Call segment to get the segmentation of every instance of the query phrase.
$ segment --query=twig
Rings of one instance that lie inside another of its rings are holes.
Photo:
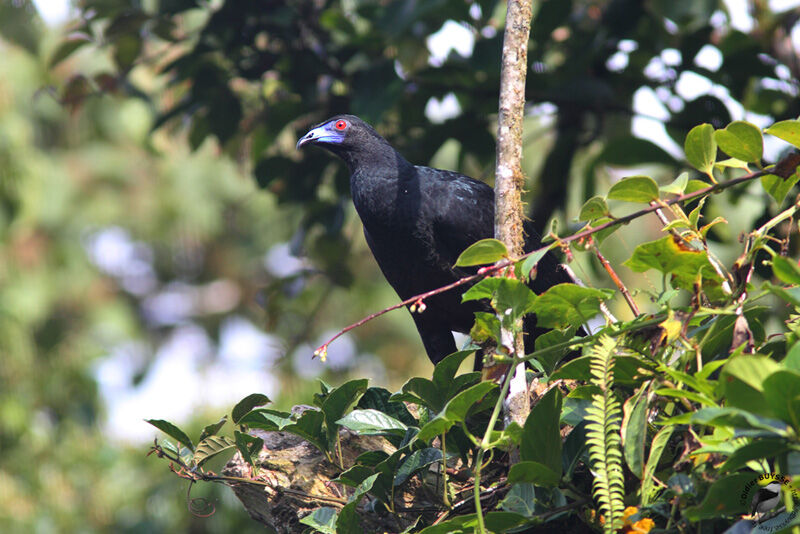
[[[600,251],[598,246],[593,243],[592,247],[596,256],[619,290],[622,294],[635,317],[639,316],[640,312],[629,291],[608,261]]]

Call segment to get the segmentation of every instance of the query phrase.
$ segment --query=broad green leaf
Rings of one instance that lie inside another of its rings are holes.
[[[517,513],[527,517],[532,517],[535,513],[536,489],[534,484],[530,483],[514,483],[500,505],[503,510],[508,512]]]
[[[393,482],[394,486],[398,486],[402,484],[409,478],[419,471],[426,469],[429,465],[442,461],[442,451],[437,448],[431,447],[415,451],[404,459],[397,471]]]
[[[431,380],[419,377],[411,377],[402,387],[400,392],[393,394],[390,398],[390,402],[409,402],[426,407],[435,412],[439,411],[443,408],[446,401],[442,396],[438,388]]]
[[[768,290],[788,303],[796,307],[800,307],[800,287],[795,287],[785,288],[768,282],[764,282],[761,287]]]
[[[253,428],[257,428],[268,431],[278,431],[282,430],[287,426],[295,423],[295,420],[290,413],[269,409],[252,410],[246,414],[239,420],[239,424]]]
[[[800,341],[797,341],[790,347],[786,354],[786,356],[781,363],[785,367],[788,369],[800,372]]]
[[[764,388],[763,393],[767,403],[778,418],[794,427],[796,431],[800,429],[800,373],[788,369],[784,370],[780,370],[768,376],[763,382]]]
[[[472,513],[463,515],[456,516],[450,519],[425,528],[418,533],[420,534],[473,534],[477,532],[478,524],[476,514]],[[484,524],[489,531],[496,534],[509,532],[514,528],[526,523],[527,519],[522,515],[516,513],[492,511],[484,514]]]
[[[761,182],[762,186],[767,193],[774,198],[778,204],[782,204],[785,198],[788,193],[800,179],[800,173],[797,172],[785,179],[772,174],[765,175],[761,177]]]
[[[540,486],[554,487],[559,484],[561,477],[561,467],[559,458],[559,471],[557,472],[547,465],[534,461],[522,461],[512,465],[509,471],[508,478],[508,483],[531,483]]]
[[[608,192],[608,198],[622,201],[644,203],[648,203],[659,198],[659,190],[658,186],[654,180],[647,176],[631,176],[623,179],[613,185]]]
[[[673,286],[693,291],[694,284],[703,279],[720,282],[720,278],[709,261],[707,253],[703,250],[696,250],[676,241],[671,235],[661,239],[641,244],[637,246],[631,258],[622,263],[635,272],[643,272],[652,268],[673,276],[672,282]]]
[[[687,135],[684,144],[685,155],[687,159],[692,166],[711,177],[714,163],[716,159],[717,146],[714,136],[714,129],[711,124],[705,123],[694,127]]]
[[[786,452],[790,449],[790,443],[788,440],[779,438],[765,438],[756,440],[741,446],[732,454],[728,458],[719,470],[724,473],[734,471],[743,467],[750,461],[764,458],[770,459]]]
[[[550,288],[544,293],[538,296],[531,309],[537,315],[537,325],[541,327],[565,329],[571,327],[579,327],[600,312],[600,303],[612,297],[614,292],[606,289],[598,289],[583,287],[573,284],[558,284]]]
[[[207,437],[212,436],[217,434],[222,427],[227,422],[227,416],[224,416],[216,423],[205,426],[200,435],[199,441],[201,441]]]
[[[695,424],[701,424],[714,427],[731,427],[741,429],[765,430],[779,436],[785,435],[787,430],[787,426],[784,422],[773,419],[762,417],[745,410],[736,408],[728,407],[718,408],[710,407],[708,408],[702,408],[693,413],[683,414],[689,416],[686,421]],[[676,422],[680,419],[674,418]]]
[[[669,185],[663,186],[660,189],[662,192],[679,195],[683,194],[685,191],[689,181],[687,172],[683,172],[671,183]]]
[[[315,510],[310,514],[299,520],[300,523],[311,527],[322,534],[337,534],[337,527],[336,529],[338,515],[336,509],[331,507],[322,507]]]
[[[474,243],[461,253],[456,262],[456,266],[462,267],[492,264],[504,258],[508,257],[508,251],[504,243],[496,239],[488,238]]]
[[[544,351],[551,347],[562,344],[572,339],[575,335],[577,328],[571,327],[565,330],[552,329],[538,336],[535,341],[535,352]],[[556,365],[571,349],[567,347],[558,349],[554,349],[536,356],[536,360],[540,363],[545,371],[548,375],[552,373]]]
[[[235,447],[235,442],[230,438],[223,436],[209,436],[198,443],[193,458],[195,465],[200,466],[209,459],[219,454]]]
[[[625,460],[634,475],[641,479],[643,478],[645,446],[647,441],[647,416],[649,384],[643,385],[635,395],[627,399],[623,406],[624,415],[621,430]]]
[[[745,171],[749,172],[749,168],[746,162],[735,158],[730,158],[725,160],[719,161],[715,163],[715,168],[720,170],[724,170],[726,168],[732,168],[741,169]]]
[[[714,131],[714,138],[719,148],[732,157],[750,163],[760,163],[763,155],[763,139],[760,128],[748,122],[742,121],[734,121],[728,125],[725,129]]]
[[[791,144],[795,147],[800,149],[800,120],[786,120],[775,123],[766,129],[765,132],[781,139]]]
[[[556,478],[560,480],[562,464],[562,442],[559,423],[561,414],[562,400],[561,394],[557,387],[552,388],[540,399],[531,411],[524,425],[520,450],[521,460],[537,462],[547,467],[556,474]]]
[[[158,419],[146,419],[145,421],[154,426],[160,430],[178,441],[193,452],[194,450],[194,446],[190,438],[179,428],[173,424],[167,421]]]
[[[52,54],[49,60],[49,68],[52,68],[69,56],[79,48],[93,41],[90,36],[81,32],[72,32],[64,38],[64,39]]]
[[[615,383],[622,385],[640,385],[644,380],[641,370],[652,370],[654,365],[638,357],[626,356],[618,356],[615,360],[613,372]],[[551,375],[550,381],[561,379],[572,379],[584,381],[588,381],[592,379],[592,375],[590,369],[590,356],[583,356],[567,362],[563,365]]]
[[[753,473],[738,473],[720,479],[714,482],[699,505],[686,508],[683,512],[686,518],[693,522],[699,521],[703,519],[717,519],[724,516],[730,516],[742,514],[749,512],[750,502],[742,502],[741,495],[747,484],[755,479],[757,475]]]
[[[526,285],[518,280],[504,277],[493,277],[483,279],[466,291],[461,298],[463,302],[482,299],[490,299],[491,305],[505,321],[512,322],[531,312],[536,299],[535,293]]]
[[[469,373],[463,375],[455,376],[458,370],[466,358],[473,354],[475,351],[459,351],[446,357],[436,364],[433,372],[432,379],[433,383],[437,389],[442,403],[432,408],[436,411],[441,410],[445,402],[453,397],[456,393],[480,380],[480,375]]]
[[[417,426],[417,422],[402,402],[391,402],[392,393],[384,388],[378,387],[369,387],[358,402],[357,408],[362,409],[374,409],[384,413],[398,420],[406,425]]]
[[[484,398],[491,391],[497,388],[497,384],[490,382],[481,382],[461,392],[448,402],[442,411],[421,428],[417,438],[422,441],[425,442],[445,432],[454,424],[465,420],[467,414],[477,402]]]
[[[675,427],[669,426],[660,430],[655,436],[652,441],[648,458],[643,473],[642,479],[641,502],[642,506],[646,506],[652,503],[656,493],[653,489],[656,489],[655,483],[653,479],[657,470],[658,464],[672,434]]]
[[[609,209],[605,199],[600,196],[595,196],[586,201],[580,210],[578,218],[579,221],[589,221],[606,216],[609,212]]]
[[[405,424],[394,418],[377,410],[371,409],[365,409],[363,410],[353,410],[340,419],[336,421],[337,426],[338,424],[363,435],[370,435],[388,433],[403,436],[408,428]]]
[[[232,422],[238,424],[241,418],[254,408],[260,406],[270,403],[270,399],[265,395],[258,393],[253,393],[238,402],[232,411]]]
[[[329,445],[333,443],[338,434],[338,428],[335,422],[342,418],[349,409],[358,402],[362,394],[366,391],[368,384],[368,379],[356,379],[347,382],[329,392],[329,393],[322,403],[321,408],[327,428],[328,440]]]
[[[754,354],[750,354],[731,358],[722,370],[722,382],[725,382],[725,374],[737,378],[760,392],[764,391],[763,382],[767,377],[780,369],[780,365],[768,357]]]
[[[800,285],[800,266],[798,266],[797,262],[782,256],[776,256],[772,258],[772,270],[776,277],[785,283],[793,285]]]
[[[369,477],[373,475],[374,473],[373,469],[364,465],[356,465],[344,471],[336,478],[331,481],[336,482],[352,487],[356,487]]]

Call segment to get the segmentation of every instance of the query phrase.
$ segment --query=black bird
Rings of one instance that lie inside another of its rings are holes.
[[[351,173],[350,183],[353,202],[363,224],[366,241],[386,279],[403,300],[451,283],[477,271],[454,266],[459,254],[476,241],[494,236],[494,190],[487,184],[455,172],[411,164],[367,123],[352,115],[337,115],[312,128],[297,142],[297,149],[313,143],[344,159]],[[474,322],[474,311],[487,311],[488,305],[473,301],[462,304],[461,297],[466,288],[462,287],[425,299],[426,309],[411,314],[430,360],[435,364],[449,354],[457,351],[452,331],[468,333]],[[574,281],[551,253],[539,262],[537,276],[529,286],[538,294],[554,285]],[[541,332],[535,326],[535,318],[532,314],[525,322],[526,352],[532,351],[534,338]],[[527,229],[526,251],[540,247],[540,238],[532,229]]]

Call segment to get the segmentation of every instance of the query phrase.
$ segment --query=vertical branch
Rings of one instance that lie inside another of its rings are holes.
[[[523,252],[524,237],[523,232],[523,206],[521,197],[524,184],[524,177],[521,166],[523,124],[525,100],[525,87],[527,71],[527,52],[532,14],[532,0],[508,0],[502,56],[498,122],[495,193],[495,237],[506,245],[512,257],[519,257]],[[524,364],[518,364],[507,403],[509,418],[523,425],[529,412],[529,406]],[[521,333],[510,340],[515,358],[524,357],[524,346]],[[514,334],[503,332],[504,336],[511,338]]]

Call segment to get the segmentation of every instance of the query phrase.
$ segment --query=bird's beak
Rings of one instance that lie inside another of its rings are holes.
[[[343,136],[338,132],[330,130],[330,124],[323,124],[312,129],[299,139],[296,145],[296,149],[299,149],[308,144],[325,143],[341,143],[343,140]]]

